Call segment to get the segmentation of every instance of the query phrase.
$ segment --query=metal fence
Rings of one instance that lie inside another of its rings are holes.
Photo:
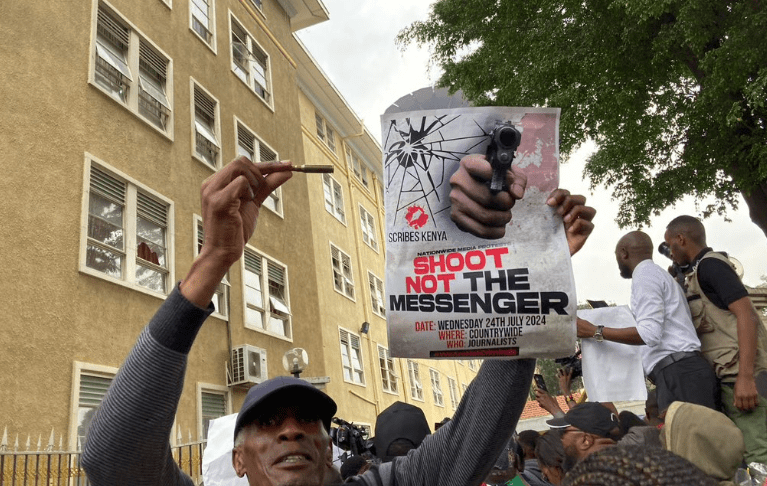
[[[90,484],[81,465],[81,450],[73,451],[64,451],[60,438],[57,450],[54,445],[53,432],[47,446],[43,447],[40,438],[35,449],[28,436],[25,447],[20,451],[18,436],[13,446],[8,445],[6,433],[0,445],[0,486],[32,486],[89,486]],[[172,454],[182,471],[189,475],[197,485],[202,485],[202,456],[205,445],[204,441],[190,442],[172,447]]]

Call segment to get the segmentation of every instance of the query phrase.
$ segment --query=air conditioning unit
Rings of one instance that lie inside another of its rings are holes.
[[[268,378],[267,367],[267,359],[266,350],[250,345],[242,345],[232,348],[232,366],[231,373],[229,377],[229,386],[235,386],[242,385],[249,386],[263,382]]]

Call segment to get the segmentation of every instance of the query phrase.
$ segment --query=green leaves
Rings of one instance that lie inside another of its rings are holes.
[[[612,187],[621,209],[618,222],[622,226],[637,226],[648,222],[650,216],[690,194],[699,199],[713,195],[719,200],[710,211],[722,212],[735,203],[739,191],[764,190],[767,186],[767,126],[767,43],[763,41],[767,17],[762,1],[726,2],[719,0],[647,0],[617,1],[601,0],[520,2],[515,0],[480,1],[439,0],[433,4],[431,18],[403,29],[397,41],[403,47],[412,42],[431,46],[434,61],[445,70],[439,85],[459,90],[477,105],[556,106],[562,108],[560,145],[565,157],[588,138],[598,141],[598,150],[588,162],[585,171],[595,185],[603,184]]]

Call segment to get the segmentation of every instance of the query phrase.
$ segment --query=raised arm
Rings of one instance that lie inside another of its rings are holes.
[[[201,196],[205,235],[202,250],[181,284],[171,293],[142,333],[111,385],[93,421],[86,441],[82,463],[93,486],[110,486],[122,484],[171,485],[192,485],[191,479],[182,473],[173,460],[169,444],[170,433],[183,385],[187,356],[199,329],[212,310],[211,298],[216,287],[228,269],[240,256],[255,227],[260,205],[270,192],[290,178],[290,163],[253,164],[245,158],[238,158],[204,182]]]

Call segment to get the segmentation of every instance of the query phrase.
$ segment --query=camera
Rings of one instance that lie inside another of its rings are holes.
[[[351,452],[351,455],[361,455],[369,451],[370,445],[365,431],[362,427],[346,421],[338,417],[333,417],[332,422],[339,426],[330,429],[330,436],[334,444],[342,450]]]
[[[658,252],[669,259],[671,259],[673,263],[669,271],[672,276],[680,285],[684,286],[685,275],[690,272],[692,268],[691,264],[679,265],[675,262],[673,262],[672,255],[671,250],[668,244],[662,241],[658,248]]]
[[[571,371],[571,378],[574,379],[578,377],[582,376],[582,370],[581,351],[582,350],[578,349],[575,354],[568,357],[562,358],[558,358],[553,361],[563,367],[566,373]]]

